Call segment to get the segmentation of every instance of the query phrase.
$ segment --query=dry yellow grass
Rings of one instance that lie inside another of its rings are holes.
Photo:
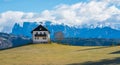
[[[120,50],[120,46],[107,47],[97,46],[89,47],[91,46],[74,46],[64,45],[52,43],[53,44],[33,44],[20,47],[4,50],[0,51],[0,65],[64,65],[68,64],[79,63],[79,64],[84,63],[88,61],[98,62],[104,59],[113,59],[119,57],[120,57],[120,54],[111,54],[109,53],[115,52]]]

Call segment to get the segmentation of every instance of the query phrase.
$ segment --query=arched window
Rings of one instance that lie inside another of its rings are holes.
[[[44,32],[43,35],[46,36],[47,36],[46,32]]]

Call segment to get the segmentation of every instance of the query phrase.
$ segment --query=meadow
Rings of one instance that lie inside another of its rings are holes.
[[[75,46],[65,45],[53,43],[49,44],[31,44],[19,47],[3,50],[0,50],[0,65],[120,65],[120,46]]]

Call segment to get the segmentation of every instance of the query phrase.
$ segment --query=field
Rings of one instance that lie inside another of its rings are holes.
[[[74,46],[64,45],[53,43],[51,44],[34,44],[18,47],[5,50],[1,50],[0,53],[0,65],[120,65],[120,46],[90,46],[92,47],[88,46]]]

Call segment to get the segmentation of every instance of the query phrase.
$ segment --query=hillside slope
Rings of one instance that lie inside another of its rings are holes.
[[[74,64],[79,65],[102,65],[104,64],[109,65],[111,64],[116,65],[120,65],[120,46],[107,46],[109,47],[105,46],[104,47],[102,46],[96,46],[92,47],[91,45],[91,47],[87,46],[74,46],[62,45],[53,43],[51,44],[33,44],[20,47],[10,49],[6,50],[1,50],[0,53],[0,65],[76,65]]]

